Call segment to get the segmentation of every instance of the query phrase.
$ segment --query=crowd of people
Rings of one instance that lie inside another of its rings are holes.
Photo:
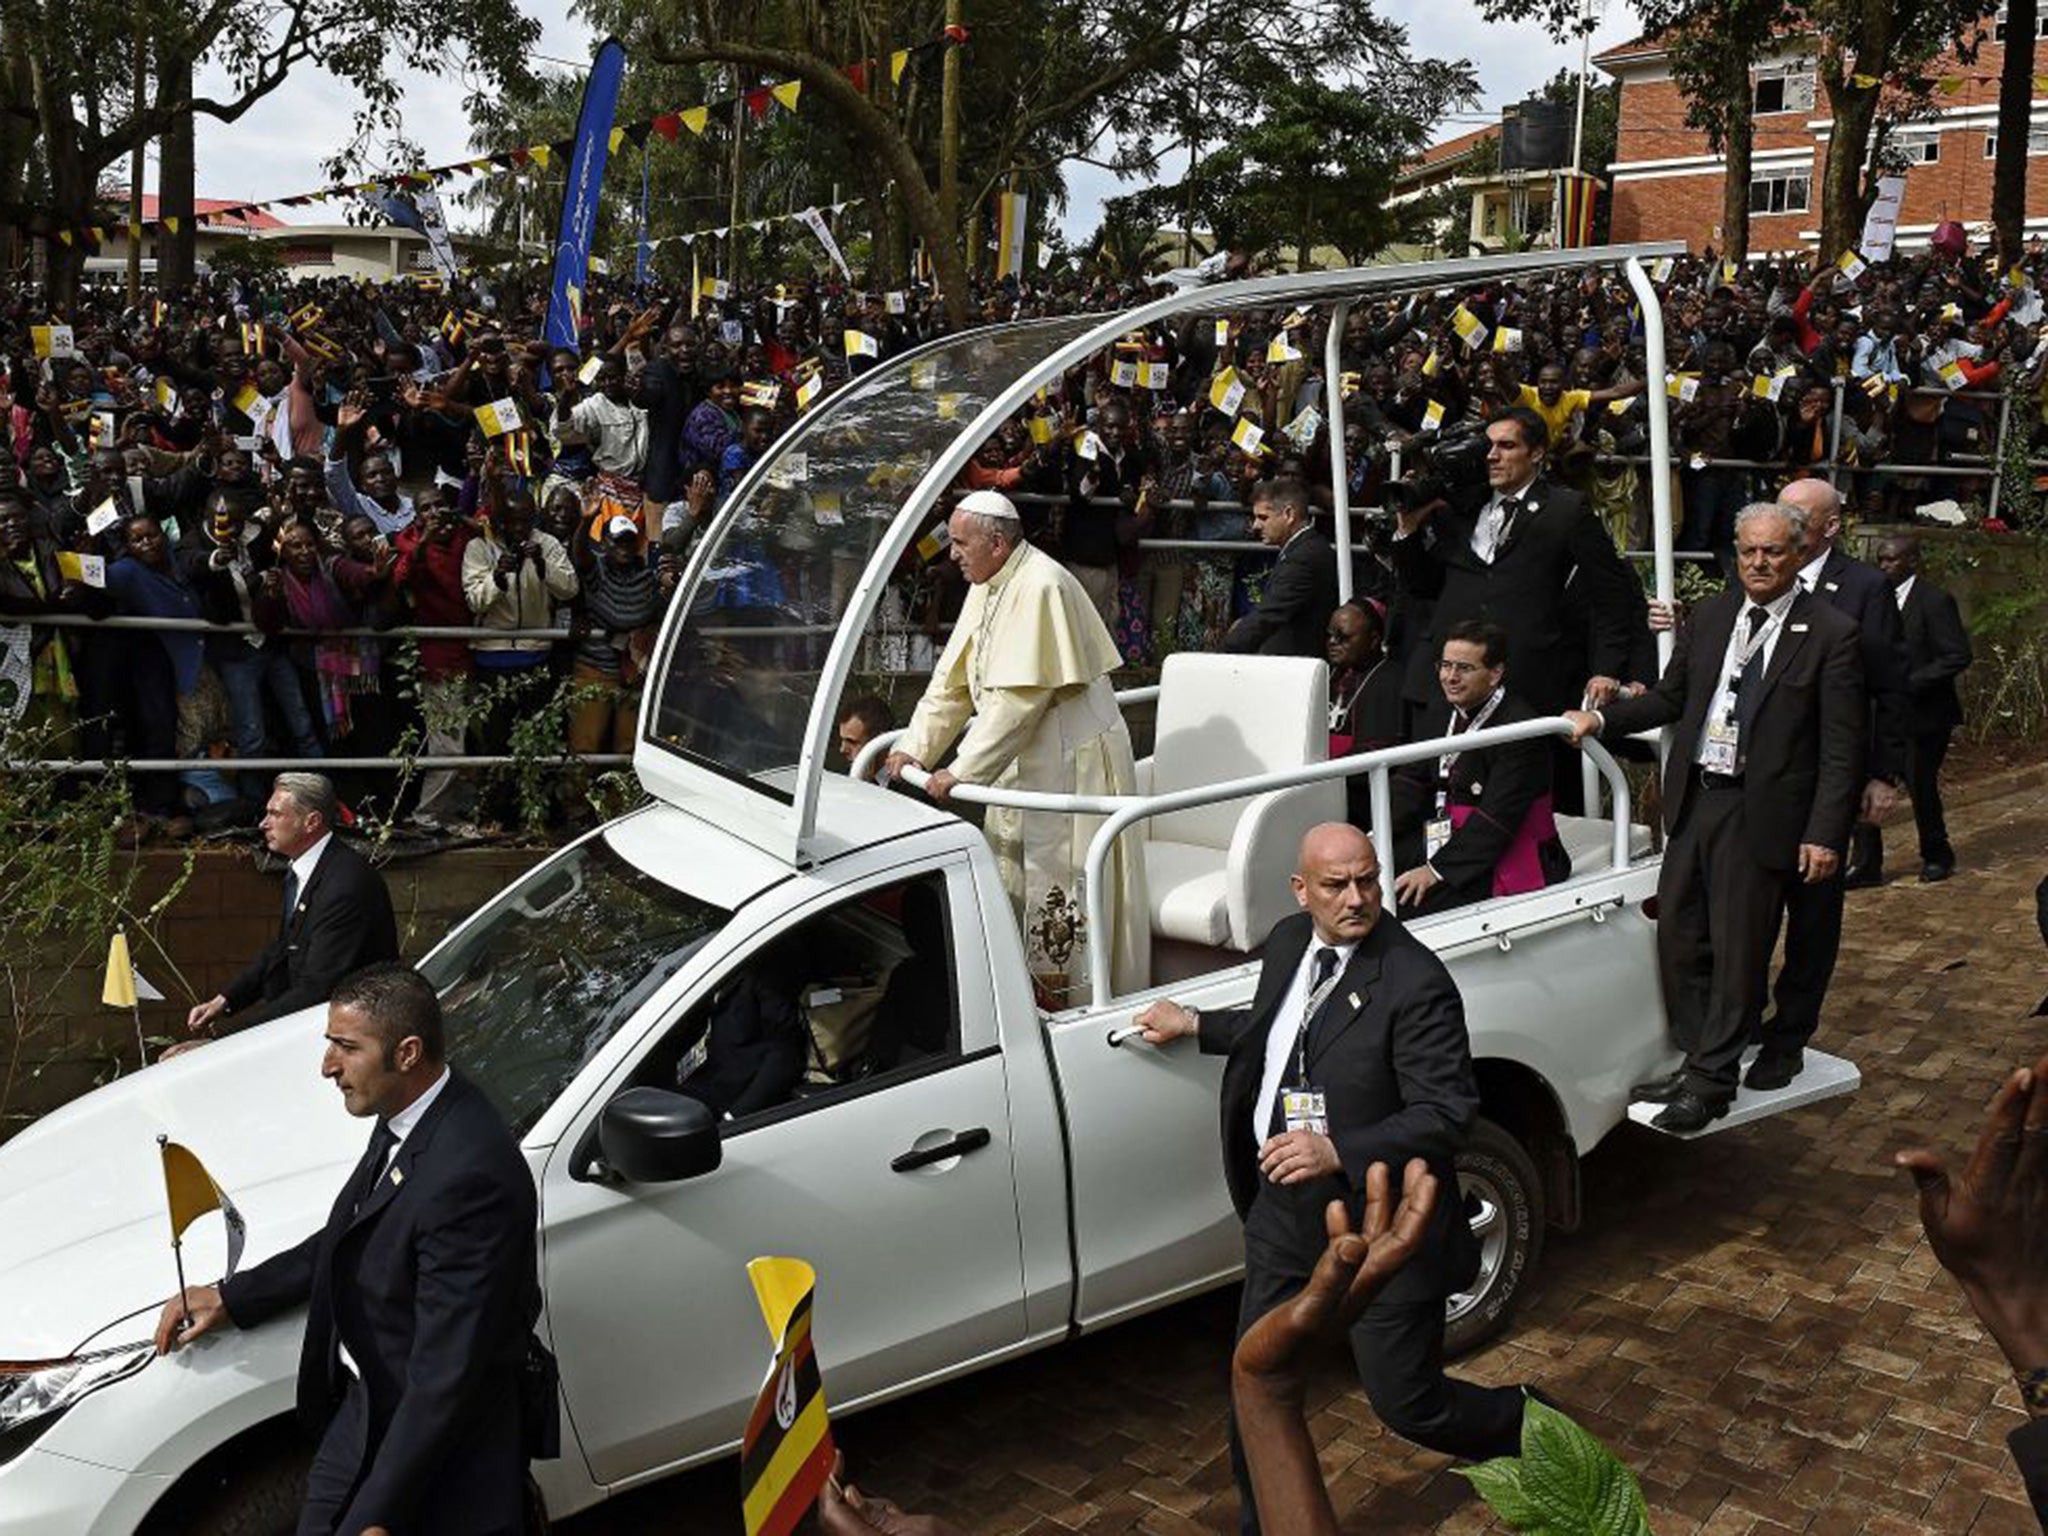
[[[538,290],[509,280],[431,286],[217,279],[133,307],[93,289],[58,314],[27,285],[1,311],[0,599],[16,706],[54,757],[202,762],[183,773],[136,771],[132,789],[144,826],[170,835],[245,820],[265,781],[235,759],[507,755],[519,720],[553,710],[572,753],[627,749],[653,638],[695,531],[821,392],[947,330],[944,309],[926,287],[867,292],[828,278],[678,297],[595,288],[578,348],[544,346]],[[1198,316],[1151,327],[1079,367],[981,446],[958,490],[998,489],[1020,506],[1025,537],[1073,572],[1131,665],[1183,650],[1258,649],[1320,641],[1328,608],[1251,540],[1282,547],[1295,528],[1257,517],[1257,486],[1298,484],[1296,515],[1318,540],[1332,494],[1323,369],[1327,311]],[[1658,267],[1669,337],[1680,546],[1732,565],[1735,511],[1794,477],[1832,473],[1848,514],[1909,519],[1924,501],[1984,500],[2001,409],[1986,388],[2023,390],[2008,429],[2036,433],[2043,324],[2037,252],[2010,273],[1940,247],[1857,271],[1688,257]],[[1616,271],[1590,267],[1360,305],[1341,337],[1348,491],[1362,518],[1356,589],[1381,605],[1337,623],[1377,628],[1386,653],[1409,663],[1409,710],[1430,700],[1425,672],[1441,640],[1396,534],[1415,506],[1482,486],[1489,424],[1513,418],[1542,427],[1548,482],[1586,496],[1608,531],[1610,552],[1647,544],[1646,379],[1640,315]],[[392,772],[343,773],[345,798],[430,830],[510,815],[473,774],[439,768],[395,796]],[[1145,288],[1071,279],[982,284],[969,307],[974,324],[1134,307]],[[966,595],[946,560],[906,560],[896,610],[936,645]],[[1603,554],[1594,676],[1646,681],[1647,643],[1625,657],[1616,616],[1641,588]],[[184,626],[154,629],[34,624],[64,614]],[[1306,598],[1277,639],[1266,585]],[[1509,627],[1522,679],[1548,664]],[[410,637],[418,625],[476,633]]]

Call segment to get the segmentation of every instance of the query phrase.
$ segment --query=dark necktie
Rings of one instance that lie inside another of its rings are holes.
[[[1280,1135],[1286,1131],[1284,1096],[1290,1089],[1306,1085],[1293,1080],[1298,1076],[1294,1063],[1304,1060],[1309,1053],[1307,1039],[1315,1014],[1309,1014],[1298,1022],[1302,1040],[1281,1079],[1281,1091],[1275,1095],[1268,1128],[1269,1135]],[[1312,970],[1308,996],[1304,1004],[1304,1012],[1316,992],[1325,987],[1336,970],[1339,957],[1335,948],[1320,945],[1312,958]]]
[[[397,1139],[390,1129],[387,1121],[379,1118],[368,1147],[352,1184],[352,1196],[350,1204],[351,1220],[369,1199],[384,1171],[386,1160]]]
[[[1763,649],[1759,649],[1751,654],[1738,675],[1733,697],[1732,717],[1738,726],[1738,750],[1746,752],[1748,731],[1760,701],[1762,691]],[[1748,631],[1746,639],[1752,642],[1768,618],[1767,608],[1752,604],[1746,611]]]
[[[295,868],[288,867],[284,890],[282,919],[284,930],[289,931],[300,891],[300,882]]]

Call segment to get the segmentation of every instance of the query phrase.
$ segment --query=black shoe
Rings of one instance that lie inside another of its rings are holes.
[[[1945,861],[1929,861],[1924,864],[1918,877],[1920,883],[1937,883],[1949,879],[1953,873],[1953,860]]]
[[[1767,1049],[1755,1059],[1742,1081],[1744,1087],[1760,1092],[1786,1088],[1799,1074],[1803,1067],[1803,1050],[1795,1049],[1788,1052]]]
[[[1681,1068],[1665,1076],[1632,1086],[1629,1094],[1630,1102],[1668,1104],[1684,1092],[1686,1081],[1685,1069]]]
[[[1874,888],[1883,884],[1883,876],[1881,868],[1873,866],[1857,866],[1846,873],[1843,880],[1844,889]]]
[[[1729,1099],[1708,1100],[1693,1090],[1686,1088],[1668,1102],[1668,1107],[1652,1121],[1653,1128],[1666,1132],[1687,1133],[1701,1130],[1728,1113]]]

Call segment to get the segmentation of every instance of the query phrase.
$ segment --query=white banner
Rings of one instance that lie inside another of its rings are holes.
[[[798,216],[809,227],[845,280],[851,282],[850,271],[837,242],[819,210],[814,206],[802,211]]]
[[[32,691],[32,629],[24,625],[0,626],[0,727],[11,725],[25,713]]]
[[[1877,262],[1888,260],[1893,252],[1896,230],[1905,189],[1905,178],[1901,176],[1885,176],[1878,180],[1878,194],[1867,215],[1860,242],[1860,254],[1866,261]]]
[[[435,188],[430,186],[417,191],[413,200],[420,214],[432,258],[446,280],[453,281],[457,275],[457,264],[446,226],[444,213]]]

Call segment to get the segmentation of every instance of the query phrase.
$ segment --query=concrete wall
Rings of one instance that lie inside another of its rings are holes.
[[[160,922],[158,935],[175,971],[152,948],[136,945],[136,967],[168,997],[165,1003],[143,1005],[145,1035],[183,1037],[182,1019],[193,1001],[216,994],[277,930],[282,898],[282,871],[258,869],[249,850],[202,850],[191,878]],[[0,1135],[122,1072],[135,1070],[134,1022],[126,1012],[100,1003],[102,951],[60,985],[47,1016],[31,1023],[17,1057],[10,1037],[6,1054],[14,1057],[14,1078]],[[401,950],[409,958],[425,953],[453,924],[502,890],[546,854],[546,849],[470,849],[388,864],[382,869],[397,915]],[[137,906],[146,908],[176,879],[183,866],[182,855],[168,851],[142,852]]]

